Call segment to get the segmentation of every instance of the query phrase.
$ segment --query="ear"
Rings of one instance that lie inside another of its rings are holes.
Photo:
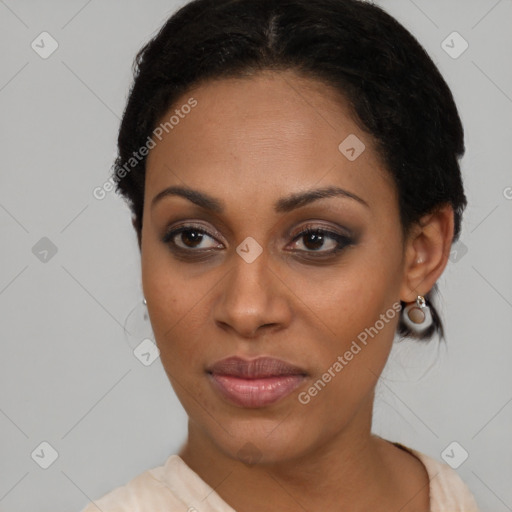
[[[405,302],[413,302],[420,295],[424,296],[430,291],[446,267],[450,253],[454,230],[454,213],[451,205],[446,204],[421,218],[413,227],[406,241],[405,252],[404,275],[400,295],[401,300]]]

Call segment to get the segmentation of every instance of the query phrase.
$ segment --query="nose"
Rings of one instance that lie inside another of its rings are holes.
[[[221,329],[234,331],[238,336],[246,338],[254,338],[262,334],[285,328],[289,323],[292,316],[287,292],[288,288],[280,279],[276,270],[270,267],[267,257],[263,254],[249,264],[236,254],[234,254],[232,266],[227,276],[222,281],[222,290],[218,297],[214,307],[214,318],[216,323]]]

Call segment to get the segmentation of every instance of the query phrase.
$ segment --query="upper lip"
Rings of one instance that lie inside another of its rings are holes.
[[[307,375],[305,370],[282,360],[270,357],[261,357],[251,360],[247,360],[237,356],[233,356],[218,361],[207,368],[207,372],[211,374],[224,375],[250,379],[295,375]]]

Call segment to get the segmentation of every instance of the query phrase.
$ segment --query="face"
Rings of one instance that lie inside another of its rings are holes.
[[[148,153],[141,250],[143,289],[163,366],[190,419],[190,425],[222,453],[237,458],[248,441],[262,461],[275,462],[297,458],[354,429],[369,417],[375,384],[385,364],[399,317],[397,304],[403,279],[403,246],[395,186],[379,158],[369,135],[356,124],[345,100],[323,84],[286,72],[266,72],[250,78],[217,80],[193,89],[176,103],[163,121],[179,110],[179,118]],[[270,358],[254,365],[245,364],[262,357]],[[326,197],[313,192],[330,189]]]

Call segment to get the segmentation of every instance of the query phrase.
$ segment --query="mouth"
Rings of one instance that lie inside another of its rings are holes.
[[[252,360],[246,360],[239,357],[230,357],[215,363],[206,370],[213,388],[232,404],[246,408],[261,408],[272,404],[286,397],[302,384],[308,375],[305,370],[278,359],[267,357],[262,357]]]

